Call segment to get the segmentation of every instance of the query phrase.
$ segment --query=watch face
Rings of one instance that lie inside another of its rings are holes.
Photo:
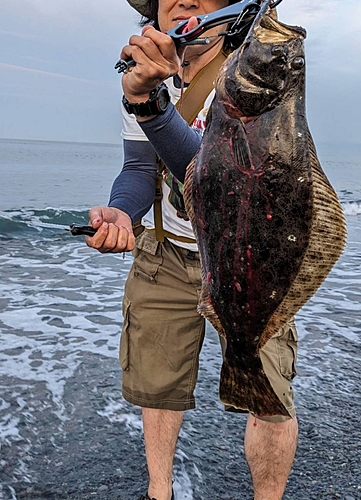
[[[170,100],[169,94],[167,90],[168,89],[162,89],[159,94],[158,97],[158,104],[160,111],[165,111]]]

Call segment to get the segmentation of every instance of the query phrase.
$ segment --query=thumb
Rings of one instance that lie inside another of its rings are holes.
[[[94,207],[89,210],[89,222],[93,227],[97,229],[98,228],[102,225],[104,218],[102,207],[98,206]]]

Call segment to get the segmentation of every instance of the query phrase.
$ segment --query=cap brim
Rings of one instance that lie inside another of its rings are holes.
[[[127,0],[130,5],[142,15],[144,16],[148,16],[148,0]]]

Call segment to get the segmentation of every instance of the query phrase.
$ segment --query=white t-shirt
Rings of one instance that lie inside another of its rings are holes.
[[[163,193],[162,202],[162,207],[163,229],[169,231],[176,235],[194,239],[194,235],[190,221],[187,221],[177,215],[177,211],[169,201],[168,197],[170,189],[163,179],[162,186]],[[122,138],[126,140],[147,141],[148,140],[138,123],[134,115],[129,115],[122,105],[122,115],[123,121]],[[206,116],[210,105],[213,99],[215,90],[213,90],[206,99],[203,108],[193,122],[192,127],[204,133],[206,124]],[[175,87],[172,76],[165,81],[168,88],[172,104],[176,104],[181,95],[181,89]],[[143,218],[142,222],[145,227],[150,229],[154,227],[153,206]],[[197,251],[197,245],[169,239],[173,243],[179,246],[193,251]]]

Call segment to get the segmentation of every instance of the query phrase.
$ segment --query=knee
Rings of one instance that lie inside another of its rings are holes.
[[[281,433],[286,432],[290,429],[294,429],[298,427],[297,419],[296,417],[290,418],[279,416],[271,417],[267,417],[252,415],[251,414],[249,418],[253,420],[253,426],[255,427],[259,426],[259,430],[263,430],[277,433],[277,432]]]

